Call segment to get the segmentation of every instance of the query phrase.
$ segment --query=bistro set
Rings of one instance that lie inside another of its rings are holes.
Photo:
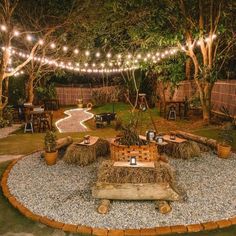
[[[48,130],[52,130],[53,118],[53,112],[48,110],[45,110],[43,106],[35,106],[31,103],[25,103],[24,106],[24,116],[25,120],[24,133],[29,132],[33,133],[34,132],[44,132]]]

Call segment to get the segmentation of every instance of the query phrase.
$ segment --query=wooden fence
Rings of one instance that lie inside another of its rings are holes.
[[[212,92],[212,100],[213,110],[220,111],[221,106],[224,106],[228,108],[232,115],[236,115],[236,80],[224,80],[216,82]],[[56,88],[58,96],[59,101],[61,105],[72,105],[77,104],[77,99],[83,98],[85,103],[91,101],[92,97],[92,92],[95,90],[105,90],[112,94],[116,88],[116,86],[108,86],[110,87],[90,88],[66,87],[58,87]],[[183,81],[175,91],[173,96],[173,100],[183,100],[187,96],[189,99],[193,95],[196,88],[194,84],[188,81]],[[167,93],[167,101],[170,94]]]
[[[232,115],[236,115],[236,80],[224,80],[226,81],[221,80],[216,82],[213,88],[212,95],[212,103],[213,111],[215,111],[219,112],[221,107],[224,106],[229,110]],[[185,98],[185,96],[190,97],[193,95],[196,88],[194,84],[195,83],[190,83],[189,81],[185,81],[180,84],[180,85],[175,91],[174,93],[173,100],[181,100]]]
[[[101,87],[89,88],[71,87],[56,87],[57,94],[59,101],[60,105],[73,105],[77,104],[77,99],[83,99],[84,103],[86,103],[91,102],[92,98],[92,95],[93,91],[98,90],[104,90],[109,93],[113,93],[116,88],[116,86],[111,86],[107,87]]]

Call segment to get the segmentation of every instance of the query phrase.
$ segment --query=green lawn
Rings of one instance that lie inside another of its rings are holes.
[[[202,129],[194,131],[192,132],[198,135],[203,136],[209,138],[216,139],[217,141],[218,137],[219,129],[215,128],[210,128],[212,129],[204,128],[206,129]],[[232,146],[233,150],[236,150],[236,130],[232,130],[233,137],[234,141],[233,140]]]

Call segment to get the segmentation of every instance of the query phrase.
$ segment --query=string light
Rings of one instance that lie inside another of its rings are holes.
[[[97,58],[100,57],[100,52],[97,52],[96,55]]]
[[[85,51],[85,55],[88,56],[90,55],[90,53],[87,49],[87,51]]]
[[[74,51],[75,54],[78,54],[79,52],[78,48],[77,50],[76,48]]]
[[[44,43],[45,42],[41,39],[39,39],[38,43],[40,44],[38,45],[43,45]]]
[[[63,51],[66,52],[68,51],[68,47],[67,46],[63,46]]]
[[[7,27],[5,25],[1,25],[0,27],[1,31],[7,31]]]
[[[56,47],[55,43],[51,43],[50,46],[52,49],[55,49]]]
[[[111,53],[107,53],[107,58],[111,58]]]
[[[26,37],[27,41],[32,41],[32,39],[33,39],[31,35],[27,35]]]
[[[15,30],[13,34],[15,35],[13,36],[17,36],[16,37],[20,35],[19,31]]]

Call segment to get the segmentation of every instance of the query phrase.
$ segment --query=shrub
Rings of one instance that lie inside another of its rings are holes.
[[[56,144],[57,137],[56,139],[56,134],[54,132],[50,131],[48,131],[45,136],[44,139],[45,151],[48,152],[55,152],[56,150],[57,142]]]
[[[3,118],[0,118],[0,128],[4,128],[8,126],[9,126],[9,121]]]

